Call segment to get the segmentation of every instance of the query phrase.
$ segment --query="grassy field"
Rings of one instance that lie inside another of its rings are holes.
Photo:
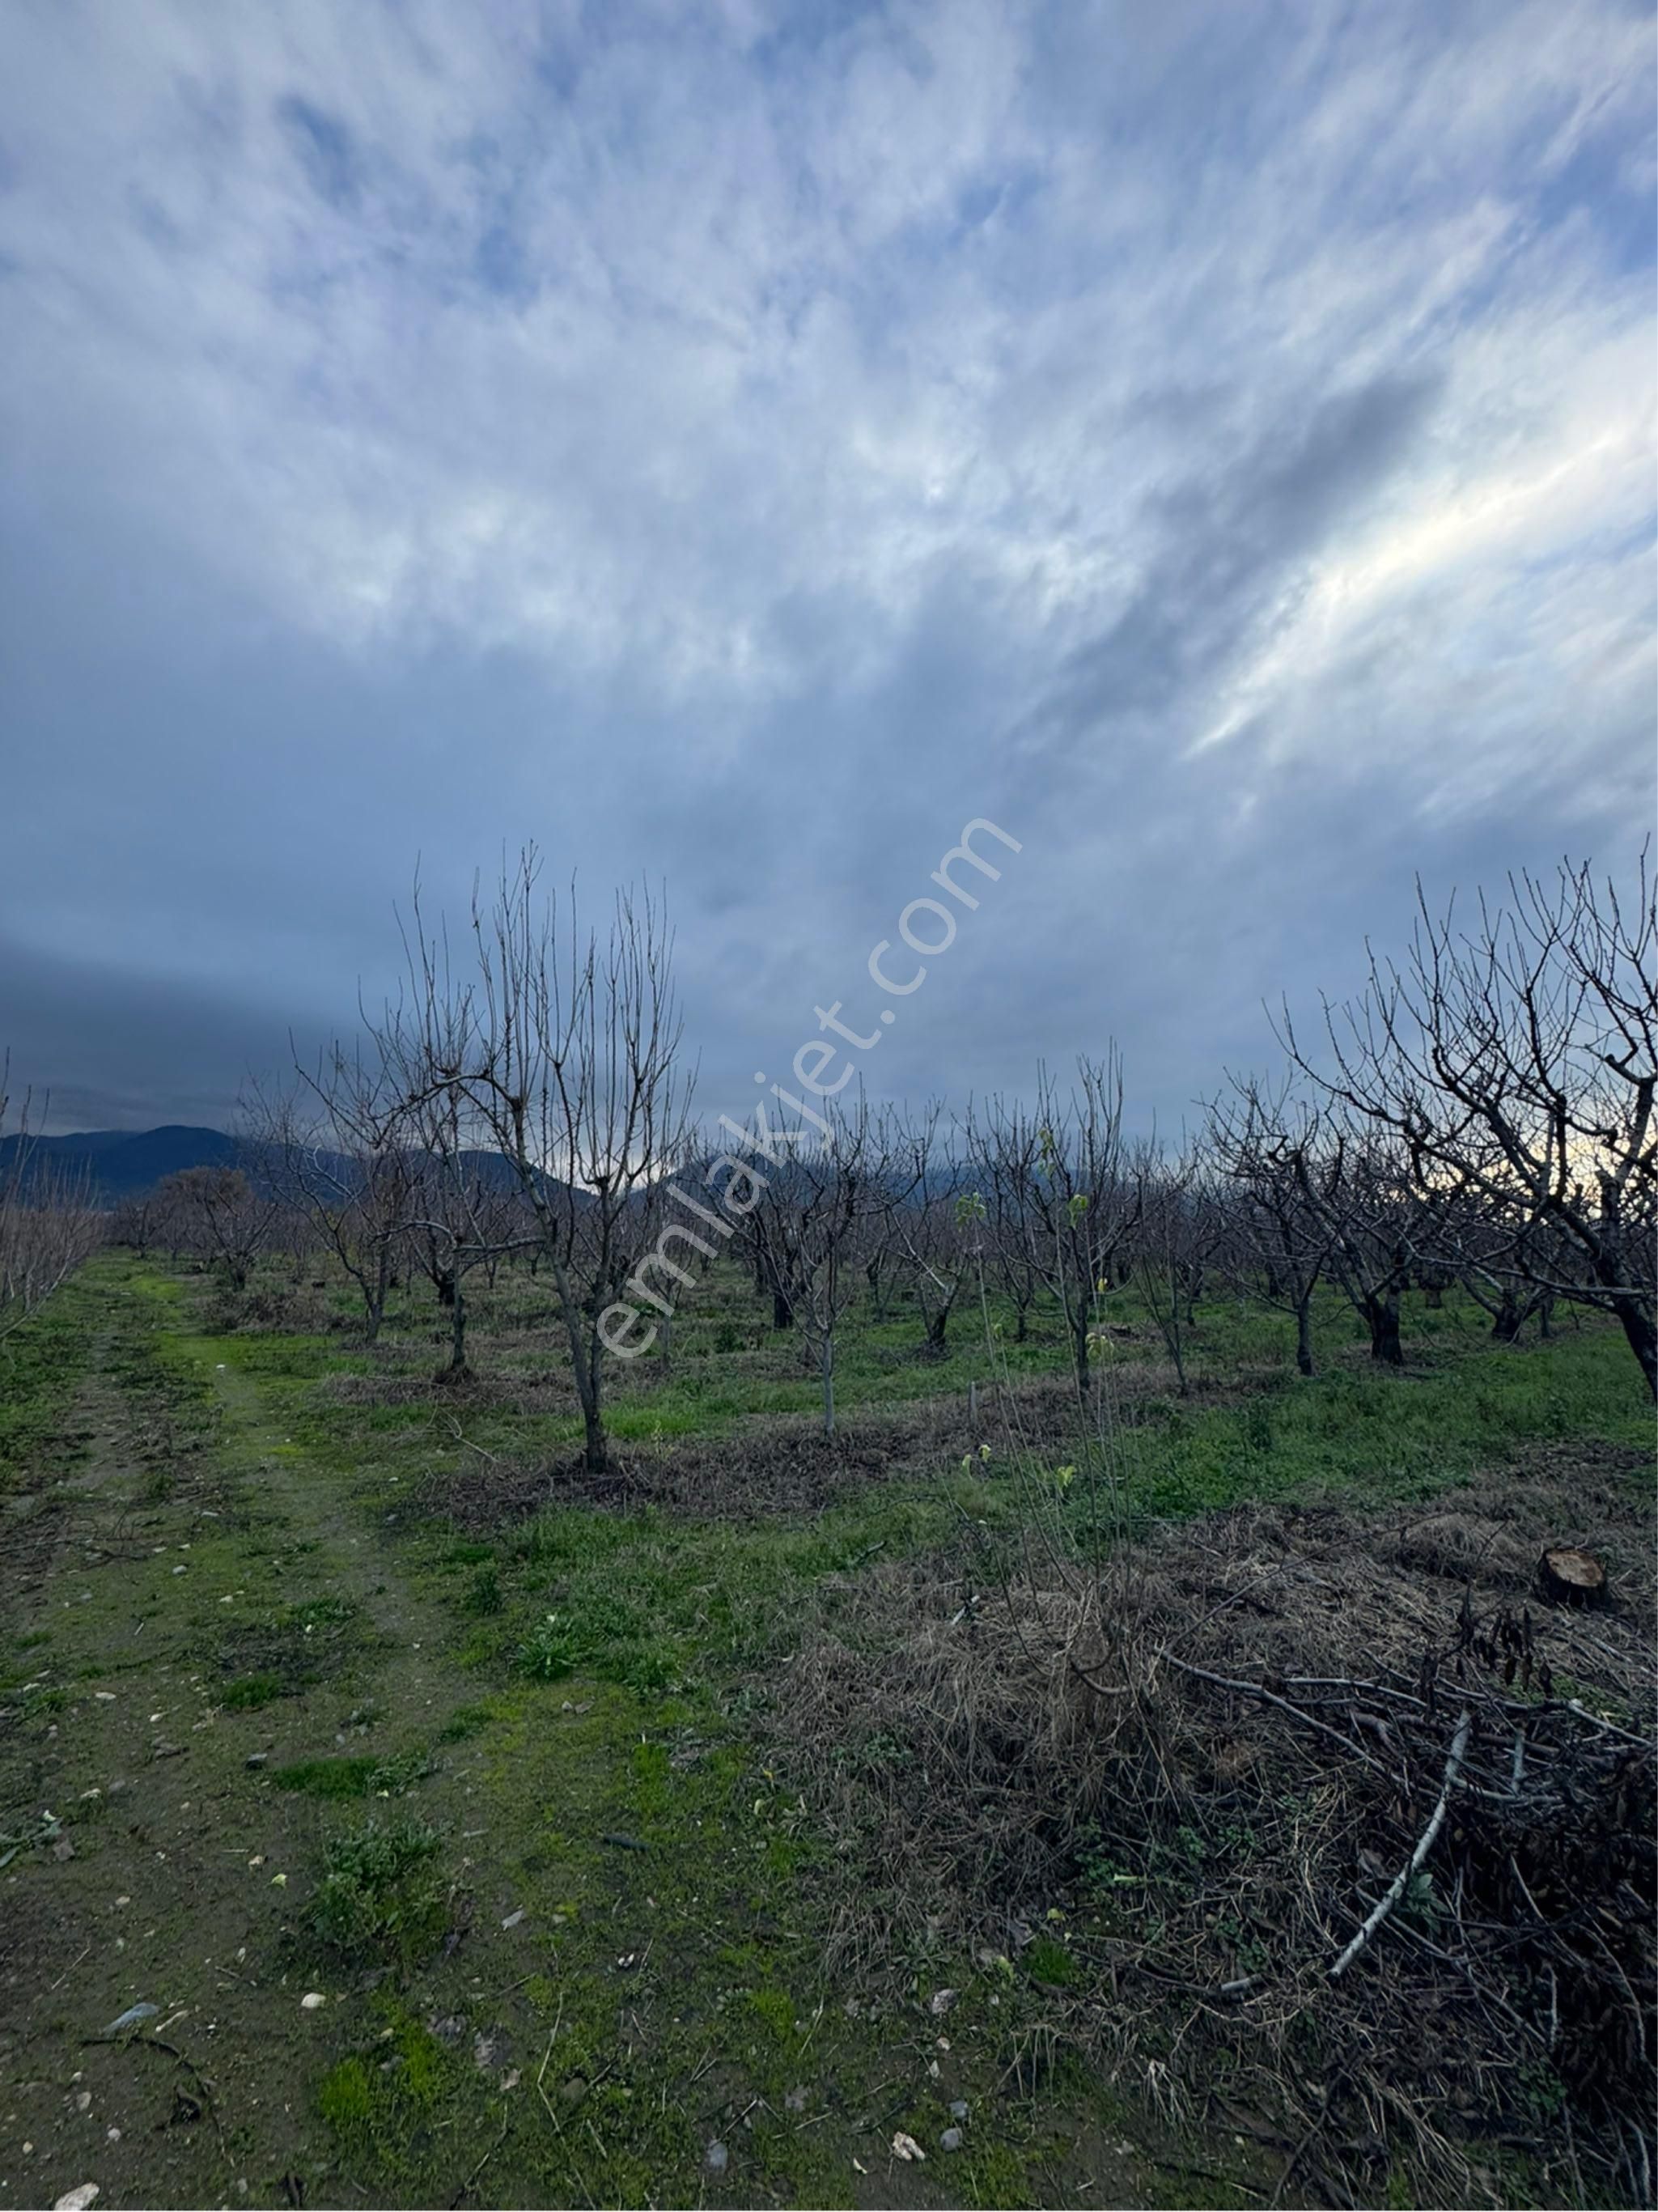
[[[521,1275],[477,1303],[470,1383],[435,1386],[446,1322],[412,1296],[368,1348],[343,1290],[270,1272],[240,1299],[165,1261],[111,1253],[85,1267],[0,1364],[4,1647],[0,1668],[0,2201],[36,2204],[94,2180],[103,2203],[1240,2203],[1316,2198],[1266,2134],[1160,2101],[1131,2068],[1111,2079],[1059,2029],[1087,1968],[1087,1866],[1057,1866],[1048,1892],[1005,1900],[1023,1940],[994,1940],[944,1896],[860,1911],[876,1882],[827,1808],[893,1752],[882,1726],[828,1746],[791,1732],[790,1668],[809,1638],[879,1582],[1016,1554],[1032,1474],[1053,1473],[1053,1522],[1080,1557],[1104,1545],[1088,1462],[1051,1316],[1016,1345],[1009,1315],[961,1313],[947,1359],[924,1359],[913,1306],[856,1318],[837,1364],[845,1434],[833,1447],[815,1436],[816,1381],[734,1273],[704,1284],[675,1326],[672,1357],[613,1369],[619,1473],[595,1484],[573,1465],[580,1426],[540,1286]],[[1116,1516],[1134,1532],[1259,1501],[1367,1512],[1446,1498],[1552,1450],[1591,1456],[1640,1500],[1651,1415],[1620,1339],[1587,1324],[1517,1349],[1494,1346],[1471,1308],[1413,1309],[1406,1374],[1373,1372],[1344,1309],[1321,1314],[1321,1376],[1296,1378],[1284,1319],[1229,1302],[1200,1308],[1184,1395],[1144,1316],[1120,1293],[1100,1364]],[[1586,1526],[1618,1570],[1644,1506],[1630,1530]]]

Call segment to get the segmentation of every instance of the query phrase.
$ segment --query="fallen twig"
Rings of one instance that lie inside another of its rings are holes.
[[[1334,1741],[1366,1765],[1391,1781],[1394,1778],[1352,1738],[1262,1686],[1214,1674],[1165,1651],[1163,1658],[1188,1674],[1272,1705]]]
[[[1451,1793],[1467,1748],[1473,1720],[1472,1708],[1465,1706],[1461,1713],[1446,1764],[1442,1790],[1430,1821],[1405,1865],[1352,1939],[1328,1970],[1328,1979],[1339,1979],[1396,1906],[1412,1879],[1425,1860],[1442,1826]]]

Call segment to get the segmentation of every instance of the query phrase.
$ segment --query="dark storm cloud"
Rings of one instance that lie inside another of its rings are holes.
[[[1221,1066],[1268,1050],[1260,1001],[1356,981],[1363,938],[1403,932],[1414,870],[1447,887],[1575,848],[1616,862],[1651,812],[1651,60],[1643,15],[1612,0],[1285,15],[1266,8],[724,5],[645,14],[295,3],[277,12],[63,6],[20,17],[1,107],[0,297],[19,342],[0,359],[0,1039],[64,1123],[226,1118],[246,1074],[396,986],[396,922],[418,860],[430,905],[464,908],[473,877],[528,837],[597,904],[618,878],[667,880],[709,1109],[736,1111],[835,996],[863,1013],[867,955],[971,817],[1002,823],[1024,846],[868,1062],[877,1088],[913,1093],[1023,1085],[1035,1061],[1122,1038],[1139,1114],[1177,1119]]]
[[[288,1060],[291,1010],[95,963],[68,961],[0,939],[0,994],[15,1079],[31,1071],[51,1071],[51,1084],[35,1092],[31,1116],[48,1130],[148,1127],[167,1122],[221,1127],[242,1079],[282,1066]],[[315,1050],[315,1032],[301,1026],[302,1050]]]

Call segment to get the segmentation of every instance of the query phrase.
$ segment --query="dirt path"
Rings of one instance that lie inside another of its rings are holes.
[[[159,1270],[112,1256],[95,1262],[67,1293],[84,1375],[35,1493],[7,1510],[31,1539],[0,1686],[0,2205],[40,2204],[94,2181],[100,2205],[494,2203],[1149,2203],[1190,2199],[1092,2099],[1084,2114],[1000,2098],[1013,2003],[989,1984],[964,1991],[944,2037],[921,1990],[882,2007],[822,1981],[814,1859],[796,1810],[716,1701],[581,1680],[526,1680],[472,1617],[490,1604],[471,1546],[408,1525],[419,1462],[331,1458],[317,1389],[334,1348],[310,1339],[200,1334],[189,1287]],[[319,1918],[327,1865],[370,1825],[379,1837],[423,1837],[436,1923],[415,1942],[397,1889],[368,1899],[380,1917],[345,1943]],[[955,2103],[972,2112],[958,2156],[936,2148]],[[891,2155],[900,2130],[935,2144],[925,2166]],[[111,2028],[137,2005],[153,2006],[134,2032]]]
[[[321,2184],[314,2089],[332,2056],[338,2012],[303,2013],[288,1956],[317,1856],[319,1807],[305,1795],[271,1788],[267,1770],[429,1737],[475,1686],[441,1656],[446,1621],[315,1468],[285,1446],[258,1387],[214,1340],[185,1334],[177,1287],[133,1267],[121,1282],[76,1286],[103,1308],[69,1426],[82,1441],[79,1463],[47,1488],[9,1499],[8,1553],[26,1568],[8,1674],[20,1674],[0,1740],[3,1902],[0,2201],[37,2203],[94,2179],[105,2202],[287,2201]],[[134,2004],[155,2004],[143,2026],[186,2054],[87,2043]],[[236,1711],[223,1702],[230,1684],[274,1685],[269,1703]]]

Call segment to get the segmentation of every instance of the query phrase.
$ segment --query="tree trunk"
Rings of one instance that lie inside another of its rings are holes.
[[[451,1277],[450,1281],[452,1313],[451,1317],[451,1358],[447,1372],[453,1377],[466,1374],[465,1342],[466,1312],[465,1297],[457,1279]]]
[[[1089,1345],[1087,1316],[1085,1313],[1072,1322],[1073,1361],[1079,1389],[1085,1389],[1089,1380]]]
[[[1640,1365],[1649,1392],[1658,1400],[1658,1340],[1651,1312],[1643,1299],[1632,1293],[1613,1298],[1613,1309],[1624,1330],[1627,1340]]]
[[[826,1331],[823,1336],[821,1358],[823,1402],[823,1431],[827,1438],[834,1437],[835,1431],[834,1380],[834,1341],[832,1331]]]
[[[367,1312],[367,1340],[371,1345],[377,1341],[386,1304],[390,1279],[389,1255],[383,1246],[379,1257],[376,1275],[372,1288],[365,1284],[364,1292]]]
[[[1493,1320],[1491,1336],[1498,1341],[1511,1344],[1517,1339],[1523,1323],[1524,1316],[1511,1290],[1504,1289]]]
[[[1397,1291],[1388,1291],[1368,1297],[1363,1310],[1370,1332],[1372,1359],[1396,1367],[1402,1367],[1404,1364],[1400,1330],[1400,1309]]]
[[[1311,1296],[1310,1291],[1298,1302],[1296,1310],[1297,1334],[1297,1367],[1303,1376],[1312,1376],[1315,1371],[1313,1351],[1311,1320]]]
[[[584,1467],[589,1474],[604,1474],[608,1470],[607,1441],[598,1406],[584,1404]]]
[[[926,1331],[926,1351],[930,1356],[943,1358],[947,1356],[946,1334],[950,1311],[946,1309],[933,1316],[928,1322]]]
[[[1016,1327],[1014,1342],[1022,1344],[1028,1340],[1028,1310],[1023,1304],[1017,1308]]]
[[[602,1419],[602,1354],[598,1332],[598,1310],[585,1314],[574,1294],[567,1270],[556,1253],[547,1253],[564,1319],[576,1387],[584,1419],[584,1466],[589,1474],[603,1474],[608,1470],[607,1443]]]
[[[794,1315],[792,1303],[784,1291],[773,1287],[773,1328],[780,1331],[793,1327]]]

